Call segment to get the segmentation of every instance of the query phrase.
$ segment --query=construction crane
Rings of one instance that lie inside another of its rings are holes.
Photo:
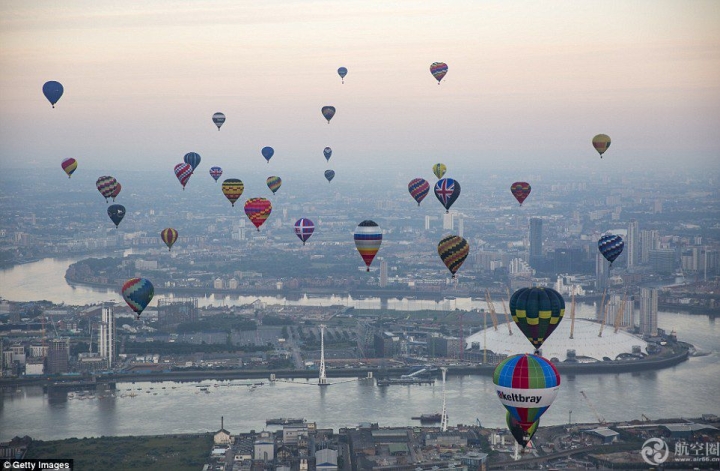
[[[582,396],[583,396],[589,407],[594,414],[598,422],[602,425],[606,424],[607,423],[603,417],[599,414],[595,407],[586,394],[582,389],[580,392]]]
[[[626,305],[627,293],[625,293],[621,304],[616,315],[614,325],[614,333],[617,333],[619,329],[624,312],[625,306]]]
[[[512,324],[510,315],[505,304],[503,300],[505,299],[501,300],[503,308],[506,318],[508,328],[509,332],[509,336],[510,335],[514,334],[512,333],[511,324]]]
[[[573,285],[572,291],[571,312],[571,321],[570,334],[569,338],[572,339],[574,338],[574,334],[575,312],[575,305],[576,307],[575,298],[575,286]]]
[[[486,301],[488,305],[488,307],[490,311],[491,318],[495,332],[496,331],[498,330],[498,323],[496,315],[494,306],[488,289],[486,289]]]
[[[608,290],[604,290],[603,295],[601,300],[600,309],[598,313],[598,318],[602,315],[602,319],[600,329],[598,336],[602,338],[602,332],[605,321],[605,317],[607,313],[606,309],[605,308],[605,299],[607,291]]]
[[[598,337],[602,337],[603,330],[606,323],[608,312],[609,307],[609,303],[605,305],[605,307],[603,317],[600,328],[599,332]]]

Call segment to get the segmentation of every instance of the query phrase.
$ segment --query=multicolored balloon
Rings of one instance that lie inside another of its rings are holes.
[[[167,245],[169,250],[170,250],[178,238],[178,231],[173,228],[166,228],[161,231],[161,238],[163,242]]]
[[[212,120],[217,127],[219,132],[221,127],[224,123],[226,119],[225,115],[221,112],[213,113]]]
[[[326,170],[324,173],[325,178],[329,181],[330,183],[335,176],[335,171],[333,170]]]
[[[244,189],[244,185],[242,181],[234,178],[224,180],[222,187],[222,192],[231,203],[234,208],[234,204],[243,193]]]
[[[184,189],[190,177],[193,173],[193,169],[191,165],[187,163],[179,163],[174,167],[174,171],[177,178],[181,184],[184,191]]]
[[[313,233],[315,228],[314,223],[310,220],[306,218],[299,218],[294,225],[296,235],[303,242],[303,246],[310,237]]]
[[[321,110],[322,114],[328,122],[329,125],[330,121],[333,117],[336,111],[335,107],[333,106],[323,106]]]
[[[325,147],[323,151],[324,156],[326,159],[328,162],[332,154],[332,149],[329,147]]]
[[[592,145],[600,155],[601,159],[604,152],[610,147],[611,141],[610,136],[603,134],[597,134],[592,140]]]
[[[272,192],[274,194],[275,194],[277,190],[281,187],[282,181],[280,177],[276,176],[271,176],[266,179],[266,183],[268,187]]]
[[[119,227],[119,224],[125,216],[126,210],[124,206],[119,204],[113,204],[108,207],[107,211],[108,215],[117,228]]]
[[[469,245],[465,238],[452,235],[448,235],[441,240],[438,244],[437,249],[439,256],[451,273],[453,279],[456,278],[456,273],[462,265],[469,253]]]
[[[502,361],[494,370],[493,381],[496,386],[496,393],[501,402],[516,421],[522,430],[528,432],[550,406],[557,396],[561,380],[560,376],[554,365],[543,357],[526,353],[512,356]]]
[[[270,160],[274,154],[274,150],[272,147],[266,146],[261,149],[261,154],[266,160],[268,164]]]
[[[419,207],[421,202],[426,196],[429,192],[430,187],[428,182],[422,178],[415,178],[409,182],[408,187],[408,191],[418,204]]]
[[[77,168],[77,163],[76,159],[72,158],[66,158],[61,162],[61,166],[62,168],[68,176],[70,178],[71,176]]]
[[[534,287],[530,288],[521,288],[514,292],[509,301],[510,312],[515,323],[535,348],[537,354],[542,345],[557,327],[564,315],[565,309],[565,301],[560,293],[551,288],[543,287]]]
[[[223,172],[222,168],[217,166],[215,166],[210,168],[209,172],[212,178],[217,182],[220,177],[222,176]]]
[[[379,227],[378,224],[371,220],[365,220],[358,225],[354,234],[354,238],[356,247],[367,267],[366,271],[370,272],[369,268],[381,245],[382,241],[382,232]]]
[[[521,427],[519,422],[511,415],[509,411],[506,411],[506,423],[509,430],[519,445],[525,448],[536,432],[539,425],[539,419],[533,423],[533,425],[526,431]]]
[[[342,81],[343,85],[344,83],[344,78],[347,74],[347,72],[348,72],[346,67],[339,67],[337,71],[338,75],[341,77]]]
[[[151,282],[144,278],[131,278],[124,283],[121,290],[124,299],[129,306],[137,315],[138,320],[143,311],[151,301],[154,295],[154,288]]]
[[[439,86],[441,80],[442,80],[448,71],[448,67],[446,63],[442,62],[433,62],[430,67],[430,71],[437,81]]]
[[[115,199],[119,194],[121,192],[122,186],[118,181],[117,183],[114,187],[111,194],[110,195],[113,201],[115,201]]]
[[[109,176],[102,176],[97,179],[96,183],[96,187],[103,197],[105,197],[106,203],[108,200],[112,196],[118,184],[117,180],[113,177]]]
[[[447,214],[450,208],[458,198],[461,190],[459,182],[456,181],[450,178],[444,178],[435,183],[434,192],[437,198],[445,208]]]
[[[438,163],[432,166],[434,167],[432,168],[433,172],[436,176],[439,179],[443,177],[447,170],[447,168],[445,164],[441,163]]]
[[[193,173],[197,167],[200,163],[201,159],[201,157],[198,153],[194,152],[190,152],[184,155],[184,162],[190,165],[191,165]]]
[[[43,93],[46,98],[51,104],[53,108],[56,102],[60,99],[63,94],[64,90],[63,85],[56,81],[49,81],[44,84],[42,89]]]
[[[612,234],[608,234],[601,236],[598,242],[598,248],[600,252],[610,263],[611,268],[612,264],[622,252],[624,247],[624,242],[621,236]]]
[[[259,231],[261,226],[268,218],[272,210],[272,206],[270,201],[264,198],[250,198],[245,202],[244,208],[246,215]]]
[[[529,195],[531,191],[531,187],[529,183],[525,182],[514,182],[510,188],[511,192],[515,197],[521,206],[524,201]]]

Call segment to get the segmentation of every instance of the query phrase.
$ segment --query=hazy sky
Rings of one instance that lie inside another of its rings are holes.
[[[441,161],[458,170],[471,166],[542,165],[559,168],[581,162],[616,171],[627,165],[658,163],[668,167],[689,163],[714,169],[720,167],[720,1],[429,1],[225,1],[152,1],[144,2],[4,0],[0,6],[0,166],[58,166],[65,157],[77,157],[81,169],[106,170],[131,166],[171,170],[187,151],[197,151],[209,165],[263,169],[262,146],[274,146],[276,153],[270,164],[279,168],[303,165],[327,168],[321,149],[330,145],[335,152],[330,166],[387,165],[398,171],[417,165],[429,177],[431,164]],[[42,94],[42,84],[50,79],[63,83],[66,92],[53,110]],[[589,141],[597,133],[609,134],[614,142],[601,162]],[[446,61],[450,70],[439,87],[428,69],[432,61]],[[338,112],[329,125],[319,113],[323,105],[335,105]],[[217,110],[226,113],[227,121],[219,133],[210,119]],[[342,65],[350,70],[343,86],[335,70]]]

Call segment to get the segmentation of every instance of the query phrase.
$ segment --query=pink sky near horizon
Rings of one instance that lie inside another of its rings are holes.
[[[522,161],[530,154],[565,166],[579,157],[596,158],[589,139],[601,132],[614,138],[606,158],[671,164],[681,155],[686,163],[719,169],[720,146],[715,138],[720,122],[720,7],[719,1],[553,2],[396,1],[379,3],[356,1],[177,2],[165,1],[109,5],[88,1],[12,1],[0,4],[0,164],[22,166],[19,155],[54,164],[71,155],[96,168],[120,157],[131,164],[175,165],[188,150],[211,154],[249,154],[262,164],[259,149],[267,144],[294,156],[321,156],[326,144],[355,157],[383,163],[390,153],[400,165],[420,159],[435,162],[441,154],[456,159]],[[63,82],[65,93],[53,111],[41,93],[42,84],[49,79]],[[429,72],[433,61],[446,61],[450,70],[439,87]],[[338,107],[337,115],[328,126],[319,110],[328,103]],[[228,119],[219,134],[210,119],[214,112],[223,111]],[[342,65],[350,70],[342,86],[335,70]]]

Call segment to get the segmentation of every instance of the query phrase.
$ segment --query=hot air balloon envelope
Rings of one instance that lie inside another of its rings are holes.
[[[343,67],[339,67],[337,71],[338,75],[343,79],[342,82],[343,84],[344,82],[344,78],[347,74],[347,68]]]
[[[184,189],[189,179],[193,172],[192,166],[188,163],[181,163],[174,166],[174,171],[177,178],[181,184]]]
[[[212,178],[217,182],[218,180],[222,175],[223,171],[221,167],[213,166],[215,167],[211,167],[209,172]]]
[[[144,278],[132,278],[125,282],[122,287],[121,291],[124,299],[131,309],[136,313],[138,317],[151,301],[154,295],[154,288],[151,282]]]
[[[325,178],[330,182],[335,176],[335,171],[333,170],[326,170],[324,173]]]
[[[226,119],[225,115],[221,112],[213,113],[212,120],[219,130],[225,121]]]
[[[191,165],[193,171],[196,169],[199,164],[201,160],[201,158],[199,154],[195,152],[190,152],[184,155],[184,162],[190,165]]]
[[[108,207],[107,211],[108,215],[117,228],[124,217],[126,210],[124,206],[117,204],[113,204]]]
[[[315,228],[314,223],[310,220],[306,218],[302,218],[297,220],[294,226],[296,235],[303,242],[303,246],[310,237],[313,233]]]
[[[325,147],[323,151],[323,153],[326,159],[328,162],[332,154],[332,149],[329,147]]]
[[[469,252],[469,243],[463,238],[458,236],[450,235],[445,237],[438,243],[437,250],[439,255],[454,278],[456,273],[467,257]]]
[[[556,398],[560,384],[560,375],[552,363],[540,356],[529,354],[518,354],[510,357],[502,361],[494,370],[493,379],[498,397],[507,410],[518,422],[520,427],[525,431],[529,431]]]
[[[247,216],[259,231],[260,226],[267,220],[272,210],[272,206],[270,201],[264,198],[249,198],[244,205],[244,209]]]
[[[368,271],[371,264],[380,247],[382,240],[382,232],[377,224],[373,221],[369,220],[365,220],[358,225],[354,234],[354,238],[357,249],[366,265]]]
[[[418,204],[418,207],[422,200],[426,197],[429,192],[430,187],[428,182],[421,178],[415,178],[409,182],[408,187],[408,191]]]
[[[336,111],[336,110],[334,106],[323,106],[321,110],[322,114],[328,122],[328,124],[333,117]]]
[[[72,158],[66,158],[68,159],[64,159],[61,163],[62,168],[68,176],[70,178],[71,176],[77,168],[77,163],[76,159]]]
[[[517,420],[508,411],[506,414],[506,423],[508,428],[518,444],[524,448],[531,440],[537,430],[539,424],[539,420],[535,421],[531,427],[527,431],[522,428]]]
[[[434,190],[436,197],[445,208],[447,213],[459,196],[461,190],[459,182],[456,181],[450,178],[442,178],[435,185]]]
[[[271,147],[266,147],[268,146],[261,148],[261,153],[268,163],[274,154],[274,149]]]
[[[119,184],[115,178],[110,176],[102,176],[97,179],[96,184],[97,189],[105,198],[107,203],[107,199],[113,196]]]
[[[161,238],[166,245],[168,245],[169,251],[177,240],[178,236],[178,231],[172,228],[167,228],[161,231]]]
[[[266,183],[269,189],[271,190],[274,195],[281,186],[282,182],[282,181],[280,177],[276,176],[271,176],[266,179]]]
[[[435,174],[438,179],[442,178],[446,172],[447,168],[446,165],[441,163],[438,163],[434,165],[432,169],[434,174]]]
[[[232,178],[224,180],[222,187],[222,192],[231,203],[232,206],[234,206],[234,202],[236,202],[242,194],[244,190],[244,185],[242,181],[238,179]]]
[[[553,289],[544,287],[520,288],[512,295],[509,302],[510,310],[514,322],[536,349],[539,349],[556,328],[564,316],[565,308],[565,303],[562,295]]]
[[[60,99],[63,94],[64,90],[63,85],[56,81],[49,81],[44,84],[42,89],[43,93],[54,109],[55,103]]]
[[[435,62],[430,65],[430,70],[432,74],[438,82],[438,85],[448,71],[448,67],[446,63],[442,62]]]
[[[601,236],[598,242],[598,248],[602,255],[612,264],[622,252],[624,247],[624,242],[621,236],[612,234],[608,234]]]
[[[529,195],[531,191],[531,186],[526,182],[516,182],[511,185],[510,190],[520,204],[521,206],[524,201]]]
[[[610,147],[611,141],[610,136],[603,134],[598,134],[593,138],[592,142],[593,146],[602,158],[603,153]]]

